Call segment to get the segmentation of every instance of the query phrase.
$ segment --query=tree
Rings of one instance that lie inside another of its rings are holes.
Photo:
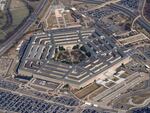
[[[85,54],[89,57],[91,57],[91,53],[89,52],[88,52]]]
[[[65,51],[65,48],[63,46],[59,46],[59,50],[61,51]]]
[[[125,68],[125,66],[123,62],[121,65],[122,68]]]
[[[78,44],[74,46],[73,47],[72,49],[79,49],[79,45]]]
[[[87,51],[84,45],[80,47],[80,50],[85,52],[86,54]]]
[[[130,31],[131,29],[131,24],[130,23],[126,23],[125,26],[125,30],[126,30]]]

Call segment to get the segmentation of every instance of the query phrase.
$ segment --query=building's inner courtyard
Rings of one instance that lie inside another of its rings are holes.
[[[55,49],[54,58],[53,56],[54,61],[60,61],[60,62],[72,65],[73,64],[77,64],[83,61],[84,61],[90,57],[91,57],[91,53],[87,51],[85,47],[83,46],[85,45],[75,45],[71,48],[72,47],[66,47],[66,48],[63,46],[56,47]]]

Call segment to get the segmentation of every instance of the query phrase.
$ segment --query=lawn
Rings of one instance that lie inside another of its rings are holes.
[[[0,27],[1,27],[5,24],[6,20],[6,16],[5,16],[4,12],[0,11]]]
[[[100,86],[95,83],[91,83],[93,84],[90,84],[82,89],[75,93],[78,98],[84,98],[85,97],[100,87]]]
[[[6,21],[6,17],[4,13],[5,12],[0,11],[0,28],[4,26]],[[0,29],[0,40],[3,40],[5,36],[5,32],[4,34],[3,30]]]
[[[90,98],[92,99],[94,97],[106,90],[107,88],[103,86],[100,86],[97,90],[93,91],[89,97]]]
[[[0,29],[0,41],[4,40],[6,35],[5,34],[3,31],[3,30]]]
[[[11,32],[25,19],[29,14],[29,10],[23,1],[22,3],[22,1],[23,0],[12,0],[10,7],[10,11],[12,15],[13,21],[12,25],[8,28],[7,33],[10,32]]]
[[[146,99],[150,98],[150,93],[146,93],[146,94],[135,96],[132,97],[132,99],[133,103],[138,104],[142,104]]]
[[[0,31],[0,41],[2,41],[6,39],[5,37],[8,33],[13,32],[16,27],[17,29],[17,26],[21,24],[21,23],[29,14],[29,10],[25,3],[21,0],[12,0],[10,4],[10,12],[12,16],[12,24],[5,29],[5,30],[4,32],[1,28]],[[2,27],[6,22],[6,17],[5,10],[4,12],[0,12],[0,27]]]

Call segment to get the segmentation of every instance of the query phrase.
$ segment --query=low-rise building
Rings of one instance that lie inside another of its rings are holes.
[[[98,79],[102,79],[103,80],[107,78],[104,73],[108,71],[112,71],[117,69],[120,65],[128,63],[130,61],[130,57],[125,55],[109,38],[103,36],[99,36],[99,35],[95,33],[95,36],[91,35],[96,31],[87,29],[88,30],[83,30],[80,28],[73,28],[71,29],[63,29],[47,31],[48,32],[33,35],[29,42],[23,55],[20,60],[20,62],[18,70],[17,70],[19,74],[31,76],[42,79],[47,80],[52,80],[59,83],[68,84],[75,88],[81,88]],[[69,47],[72,48],[73,46],[78,44],[82,44],[87,52],[91,53],[91,56],[86,58],[87,59],[83,61],[76,64],[70,64],[59,61],[55,61],[53,57],[55,53],[55,48],[59,46],[63,46],[67,48]]]
[[[0,10],[4,10],[7,2],[7,0],[0,0]]]

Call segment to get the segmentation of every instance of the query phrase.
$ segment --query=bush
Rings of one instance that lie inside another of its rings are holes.
[[[85,52],[86,54],[87,51],[85,47],[86,46],[82,46],[81,45],[80,50]]]
[[[59,46],[59,50],[61,51],[65,51],[65,48],[63,46]]]
[[[79,45],[75,45],[75,47],[74,45],[72,49],[79,49]]]

